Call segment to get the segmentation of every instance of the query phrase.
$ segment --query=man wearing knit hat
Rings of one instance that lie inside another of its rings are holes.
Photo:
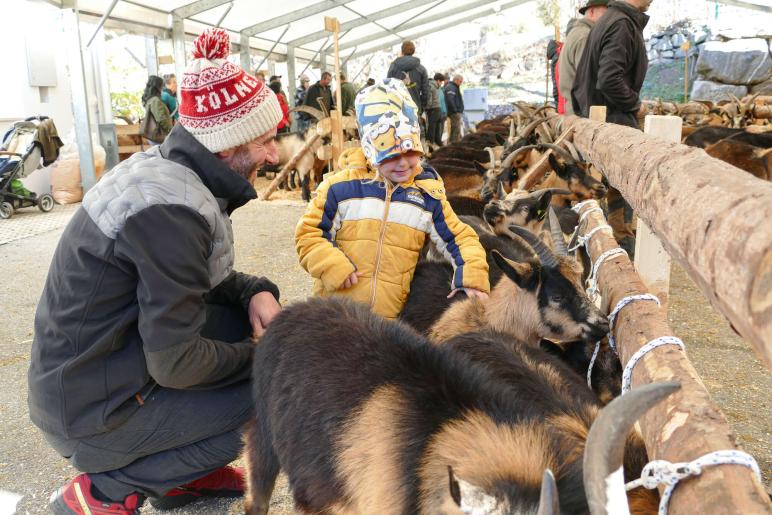
[[[88,193],[60,239],[36,314],[29,377],[29,415],[53,448],[83,472],[51,496],[54,514],[136,514],[147,496],[157,509],[177,507],[204,496],[240,496],[243,492],[243,471],[227,466],[241,452],[240,429],[252,414],[250,381],[253,345],[249,336],[259,336],[280,310],[278,289],[270,280],[235,272],[230,212],[257,196],[249,180],[258,164],[278,160],[274,139],[281,112],[275,93],[226,59],[230,47],[226,32],[213,28],[197,39],[194,58],[180,81],[180,120],[163,144],[132,156],[103,177]]]

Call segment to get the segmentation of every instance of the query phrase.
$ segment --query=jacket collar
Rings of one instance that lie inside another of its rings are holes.
[[[205,147],[197,140],[180,124],[176,124],[166,139],[160,146],[160,153],[162,157],[179,164],[195,172],[216,198],[224,200],[227,204],[227,212],[230,213],[258,196],[249,181],[239,175]]]
[[[611,9],[615,8],[619,10],[632,20],[641,31],[645,28],[649,20],[649,16],[625,2],[616,0],[618,1],[610,1],[608,7]]]

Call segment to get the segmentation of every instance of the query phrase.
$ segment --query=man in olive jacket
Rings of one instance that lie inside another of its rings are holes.
[[[590,0],[578,10],[582,17],[570,20],[567,26],[566,38],[558,62],[559,91],[561,97],[565,99],[565,114],[574,114],[571,98],[571,90],[575,80],[577,66],[581,57],[591,30],[599,18],[606,12],[608,0]]]
[[[50,498],[54,514],[134,515],[147,497],[157,509],[173,508],[205,496],[242,496],[244,471],[227,465],[240,454],[242,427],[254,412],[250,383],[253,349],[250,335],[260,335],[280,310],[278,289],[270,280],[235,272],[233,235],[229,213],[257,196],[250,180],[258,163],[277,160],[276,126],[283,115],[273,91],[227,59],[228,35],[220,29],[209,29],[196,43],[196,51],[181,83],[180,119],[162,145],[140,152],[121,163],[90,189],[64,232],[55,253],[35,317],[35,332],[28,375],[30,416],[51,446],[82,472]]]
[[[637,114],[641,105],[639,94],[648,68],[648,60],[642,32],[649,18],[645,13],[652,0],[609,1],[607,12],[600,18],[592,29],[578,66],[576,78],[571,93],[575,113],[587,118],[591,105],[603,105],[607,107],[606,121],[638,129]],[[635,250],[635,229],[633,225],[633,211],[617,189],[610,187],[608,195],[609,223],[612,227],[615,238],[633,260]]]
[[[638,127],[636,116],[641,104],[639,95],[648,67],[648,62],[643,35],[643,30],[649,18],[645,13],[652,0],[609,1],[608,10],[598,21],[591,31],[576,71],[576,77],[571,93],[574,112],[587,118],[591,105],[603,105],[607,107],[607,121],[636,128]]]

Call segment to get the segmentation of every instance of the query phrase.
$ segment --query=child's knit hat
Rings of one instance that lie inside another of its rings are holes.
[[[405,86],[401,80],[386,78],[362,90],[356,97],[355,106],[360,139],[365,156],[373,167],[378,167],[383,161],[409,151],[424,152],[421,142],[417,108]]]
[[[275,94],[269,88],[247,73],[243,69],[227,60],[230,48],[229,36],[223,29],[213,28],[205,31],[195,42],[194,59],[188,65],[180,83],[180,93],[179,122],[203,145],[213,153],[236,147],[253,140],[275,128],[282,118],[282,112]]]

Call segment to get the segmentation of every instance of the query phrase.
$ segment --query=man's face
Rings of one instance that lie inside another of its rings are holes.
[[[459,86],[463,83],[463,78],[457,78],[453,80],[454,83]]]
[[[647,12],[653,0],[625,0],[629,3],[638,9],[639,11],[643,12]]]
[[[277,130],[275,129],[241,146],[218,153],[221,160],[239,175],[252,182],[256,172],[256,168],[264,163],[277,164],[279,159],[276,138]]]
[[[303,89],[307,89],[309,85],[309,81],[308,80],[304,80],[300,82]]]
[[[331,83],[331,76],[329,75],[325,75],[320,79],[320,83],[321,85],[326,87],[327,86]]]

